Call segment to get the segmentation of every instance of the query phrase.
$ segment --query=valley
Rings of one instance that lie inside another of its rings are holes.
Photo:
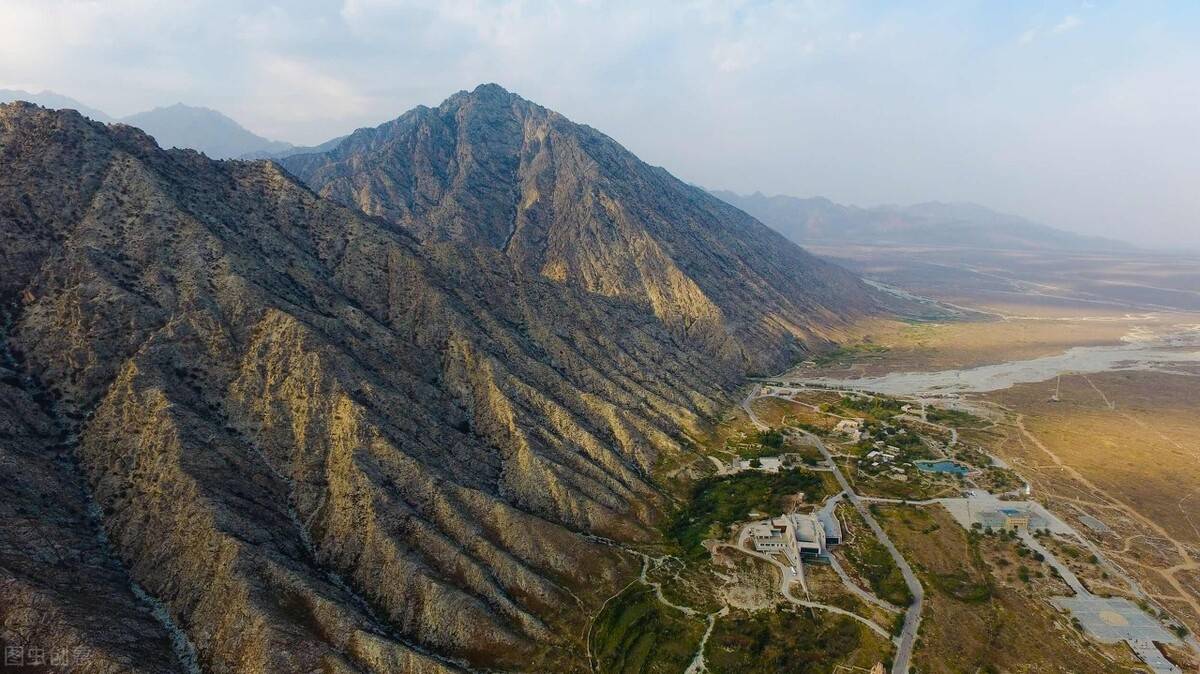
[[[695,554],[695,533],[664,588],[685,583],[705,606],[691,613],[700,636],[748,611],[762,622],[800,607],[825,613],[825,624],[852,618],[865,640],[889,634],[866,663],[861,645],[829,644],[823,656],[828,667],[801,671],[865,671],[877,663],[894,672],[1023,671],[1188,672],[1200,664],[1197,558],[1200,542],[1195,506],[1200,429],[1194,410],[1200,391],[1200,314],[1150,307],[1097,308],[1089,299],[1050,309],[1036,296],[1027,305],[957,296],[958,320],[929,323],[863,322],[858,337],[779,376],[760,379],[710,436],[696,439],[701,456],[688,466],[671,465],[667,481],[686,504],[750,472],[773,480],[774,493],[705,523],[707,557]],[[835,513],[846,538],[822,556],[757,551],[751,531],[781,515],[793,518],[818,511]],[[743,660],[697,637],[693,662],[711,671],[747,671],[761,654],[743,647]],[[716,572],[721,582],[756,586],[755,593],[704,591],[694,577]],[[1030,513],[1033,523],[986,519],[1007,508]],[[780,625],[763,633],[768,644],[789,639]],[[798,479],[779,480],[774,470],[810,475],[806,489]],[[600,671],[670,671],[619,666]],[[711,485],[689,494],[687,484]],[[693,518],[689,504],[677,517]]]

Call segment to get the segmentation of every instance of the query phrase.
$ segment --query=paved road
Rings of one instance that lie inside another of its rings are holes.
[[[892,556],[904,579],[913,597],[913,602],[906,611],[903,628],[898,640],[896,656],[893,663],[892,674],[907,674],[918,629],[920,624],[923,599],[923,589],[909,565],[874,518],[869,509],[859,498],[833,459],[824,443],[817,436],[808,434],[828,462],[846,497],[863,518],[876,537]]]
[[[742,406],[752,424],[759,430],[769,430],[769,427],[758,418],[751,408],[752,401],[758,397],[762,388],[761,384],[756,383],[746,398],[742,401]]]
[[[1022,529],[1017,533],[1021,540],[1031,549],[1043,555],[1045,561],[1055,568],[1064,581],[1077,596],[1085,598],[1093,596],[1083,585],[1072,570],[1041,544],[1028,530]]]
[[[798,580],[797,574],[791,572],[791,568],[781,563],[773,557],[748,549],[740,544],[735,546],[724,543],[718,545],[734,549],[744,554],[766,561],[779,569],[781,575],[780,592],[788,601],[799,606],[826,611],[849,617],[863,624],[874,631],[885,639],[895,642],[895,638],[884,628],[873,621],[856,613],[832,605],[800,599],[791,594],[790,585]]]

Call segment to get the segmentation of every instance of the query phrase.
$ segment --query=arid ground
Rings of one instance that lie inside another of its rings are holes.
[[[968,435],[1030,480],[1034,497],[1071,522],[1159,604],[1187,624],[1193,633],[1200,632],[1200,366],[1193,362],[1090,373],[1069,372],[1047,381],[1019,384],[1000,391],[964,396],[964,400],[989,414],[994,426]],[[902,263],[889,262],[876,251],[866,247],[839,253],[857,269],[888,285],[955,305],[964,312],[964,320],[941,323],[875,323],[862,326],[861,340],[824,359],[801,366],[795,373],[823,377],[877,376],[891,372],[959,369],[1053,355],[1074,347],[1118,345],[1127,340],[1193,330],[1200,324],[1200,262],[1164,256],[1117,259],[1106,255],[1042,256],[1032,253],[958,252],[938,263],[940,251],[916,250]],[[1120,575],[1098,573],[1086,581],[1098,591],[1123,595]]]

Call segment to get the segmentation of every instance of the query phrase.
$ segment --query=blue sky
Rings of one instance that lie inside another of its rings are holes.
[[[647,160],[702,186],[830,198],[865,205],[932,200],[978,202],[1065,228],[1156,244],[1200,241],[1200,2],[1151,2],[865,2],[494,2],[378,0],[279,3],[124,0],[96,2],[4,0],[0,30],[0,88],[53,89],[118,116],[177,101],[220,109],[263,136],[309,144],[394,117],[417,104],[434,105],[455,91],[492,81],[609,134]]]

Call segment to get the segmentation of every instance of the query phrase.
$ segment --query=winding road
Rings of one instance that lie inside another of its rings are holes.
[[[838,482],[845,497],[860,514],[874,535],[890,554],[898,567],[913,598],[913,603],[906,609],[902,631],[896,641],[897,649],[891,670],[892,674],[907,674],[920,624],[924,595],[922,586],[907,562],[875,519],[868,508],[855,492],[834,460],[826,445],[818,436],[802,431],[803,435],[821,452]],[[762,385],[755,384],[748,396],[742,401],[742,406],[752,424],[761,431],[770,429],[754,413],[751,403],[761,393]],[[797,603],[803,603],[791,597],[786,591],[785,596]],[[791,570],[783,569],[785,573]]]
[[[857,510],[881,544],[886,548],[900,570],[907,586],[914,600],[906,610],[902,630],[897,641],[897,650],[891,672],[895,674],[907,674],[921,619],[921,613],[923,602],[923,588],[909,565],[874,518],[869,509],[854,491],[823,442],[820,438],[810,433],[805,434],[823,454],[848,501]]]

